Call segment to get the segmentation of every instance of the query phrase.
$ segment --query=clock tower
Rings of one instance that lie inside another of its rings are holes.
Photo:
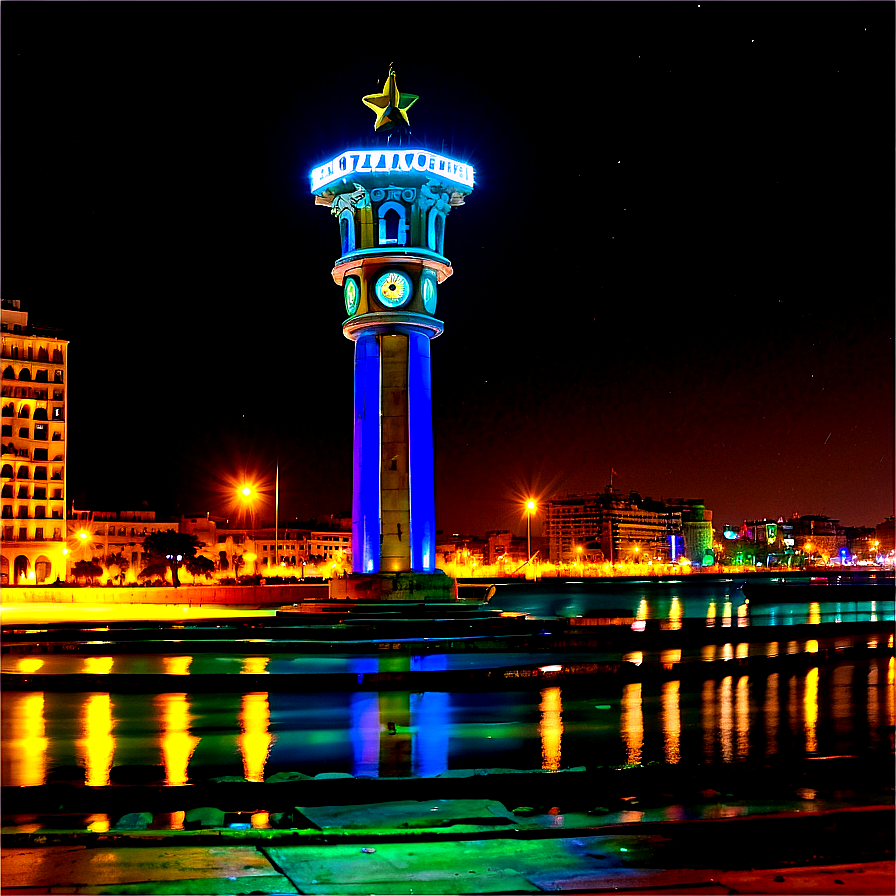
[[[327,206],[338,222],[341,252],[332,270],[333,280],[342,288],[345,306],[344,336],[354,343],[354,399],[352,531],[353,573],[348,578],[331,580],[331,596],[379,599],[443,599],[455,597],[454,582],[435,568],[435,529],[430,341],[443,333],[444,323],[436,316],[439,287],[454,271],[444,253],[445,220],[451,209],[461,205],[473,189],[474,173],[470,166],[419,147],[402,146],[409,132],[407,111],[418,97],[399,92],[391,66],[383,92],[365,97],[362,102],[377,113],[376,132],[389,134],[389,141],[381,148],[350,149],[312,171],[310,184],[317,204]]]

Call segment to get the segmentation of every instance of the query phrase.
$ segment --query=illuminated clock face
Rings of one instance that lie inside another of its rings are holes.
[[[357,311],[360,299],[360,292],[358,284],[355,278],[351,277],[346,277],[344,285],[344,298],[346,310],[349,316],[353,316]]]
[[[403,306],[412,296],[412,285],[408,276],[399,271],[388,271],[380,276],[376,282],[375,289],[376,296],[381,303],[391,308],[397,308]]]
[[[425,310],[432,315],[435,312],[437,300],[436,277],[429,271],[424,271],[420,283],[420,290]]]

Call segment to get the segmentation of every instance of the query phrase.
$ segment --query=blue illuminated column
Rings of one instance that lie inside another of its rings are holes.
[[[355,342],[355,367],[354,371],[353,498],[352,516],[353,526],[353,571],[360,573],[378,572],[380,568],[380,511],[379,488],[380,456],[380,379],[379,344],[375,334],[369,332]]]
[[[430,341],[424,334],[412,333],[409,338],[408,414],[409,430],[409,458],[411,566],[414,571],[431,572],[435,569],[435,519],[431,393]]]

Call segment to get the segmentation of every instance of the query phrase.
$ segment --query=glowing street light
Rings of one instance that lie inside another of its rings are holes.
[[[531,550],[531,515],[536,509],[536,502],[531,498],[526,501],[527,521],[527,562],[531,562],[532,553]]]

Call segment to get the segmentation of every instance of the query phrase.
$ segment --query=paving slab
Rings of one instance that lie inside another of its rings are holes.
[[[0,852],[0,865],[4,894],[25,888],[47,893],[53,887],[57,892],[120,893],[123,886],[153,883],[154,888],[140,891],[178,893],[185,881],[206,881],[206,887],[222,882],[241,883],[241,890],[196,890],[192,892],[248,892],[255,889],[261,878],[279,878],[287,893],[293,891],[291,886],[258,850],[250,846],[224,846],[204,847],[171,845],[154,847],[105,847],[97,848],[56,846],[37,849],[3,848]],[[171,889],[159,891],[158,884],[177,884]]]
[[[377,830],[443,828],[456,825],[493,827],[504,825],[517,825],[525,823],[525,819],[517,818],[500,802],[485,800],[472,799],[468,800],[434,800],[422,801],[412,800],[392,801],[373,804],[314,806],[300,806],[295,809],[312,825],[324,830],[336,829],[347,830]]]
[[[410,893],[530,892],[543,889],[538,878],[549,876],[552,882],[592,880],[611,869],[631,883],[637,883],[643,876],[637,868],[625,874],[624,861],[646,862],[652,848],[660,845],[665,838],[652,835],[637,838],[595,837],[526,840],[500,839],[402,843],[340,844],[323,849],[305,846],[259,847],[302,893]],[[707,880],[704,874],[696,876],[694,880]]]

